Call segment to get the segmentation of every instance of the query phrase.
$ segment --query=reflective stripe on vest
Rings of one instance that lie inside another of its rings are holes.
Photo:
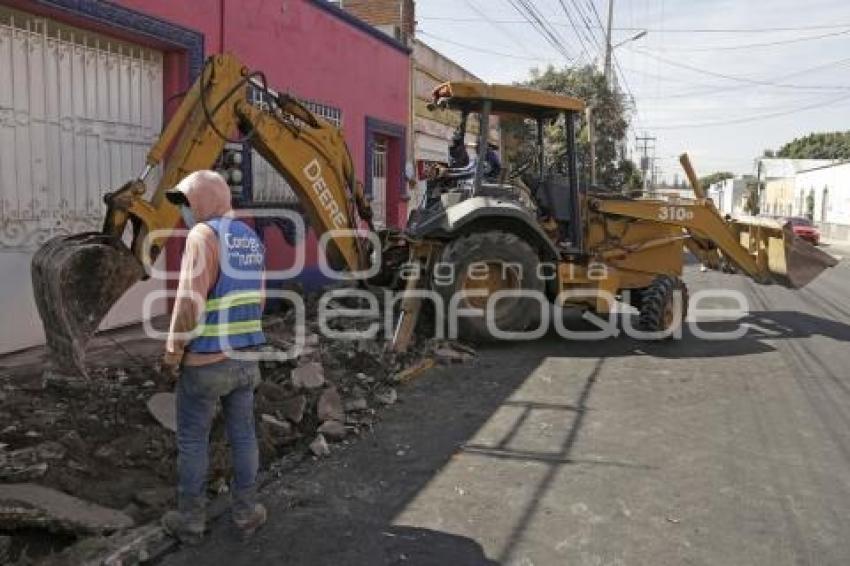
[[[257,291],[247,291],[231,293],[220,298],[208,299],[205,304],[205,312],[211,312],[227,309],[233,307],[251,304],[261,304],[261,294]]]
[[[217,324],[207,324],[200,327],[198,335],[204,337],[231,336],[237,334],[241,334],[258,332],[262,332],[262,325],[260,320],[253,320],[249,321],[232,322]]]

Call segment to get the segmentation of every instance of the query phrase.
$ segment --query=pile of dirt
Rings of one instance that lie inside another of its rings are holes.
[[[157,372],[158,355],[133,355],[125,349],[107,357],[110,364],[91,370],[89,378],[63,376],[33,368],[0,377],[0,483],[12,494],[18,486],[41,486],[121,514],[137,526],[155,520],[173,504],[176,478],[176,445],[174,433],[153,417],[147,404],[154,395],[172,392],[173,386]],[[454,343],[422,339],[406,355],[388,353],[384,339],[331,340],[319,335],[314,311],[302,332],[305,338],[300,348],[296,343],[293,313],[284,313],[268,317],[264,324],[269,340],[268,351],[280,354],[277,359],[260,363],[264,382],[257,388],[255,406],[262,465],[265,469],[285,456],[301,460],[325,456],[337,442],[347,443],[375,425],[381,408],[399,401],[397,387],[434,363],[470,362],[474,357],[473,350]],[[7,547],[7,562],[25,564],[92,533],[62,527],[74,521],[28,521],[24,514],[8,514],[23,507],[0,499],[0,514],[12,518],[0,523],[0,535]],[[225,438],[223,416],[218,412],[211,437],[209,493],[224,493],[230,480],[229,449]],[[337,330],[368,326],[368,322],[350,317],[337,324]]]

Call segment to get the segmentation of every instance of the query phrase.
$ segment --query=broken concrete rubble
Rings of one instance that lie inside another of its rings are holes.
[[[134,497],[135,501],[147,507],[158,509],[162,509],[171,505],[175,498],[175,492],[174,488],[168,487],[152,488],[139,490]]]
[[[366,400],[362,397],[358,397],[345,402],[345,410],[348,412],[354,412],[366,410],[368,408],[368,404]]]
[[[77,534],[96,534],[114,531],[131,527],[134,523],[133,519],[121,512],[88,502],[50,488],[32,484],[0,484],[0,528],[12,530],[22,528],[44,528],[53,532],[65,532]]]
[[[325,382],[323,366],[319,363],[315,362],[310,362],[296,368],[292,373],[292,385],[298,389],[316,389],[322,386]]]
[[[296,424],[301,423],[302,422],[307,402],[306,398],[302,393],[293,397],[288,398],[282,401],[280,405],[280,411],[285,418]]]
[[[343,421],[345,417],[345,412],[343,407],[342,400],[336,387],[330,387],[324,390],[318,401],[317,408],[317,414],[320,421],[326,421],[330,420]]]
[[[344,424],[335,420],[327,420],[318,428],[318,432],[328,439],[335,440],[343,440],[347,434],[347,431]]]
[[[330,454],[330,449],[324,436],[320,432],[309,446],[310,450],[315,456],[319,457],[326,456]]]
[[[264,414],[261,417],[261,422],[272,428],[276,433],[284,436],[288,436],[292,434],[292,425],[288,422],[279,420],[272,415]]]
[[[89,378],[49,375],[41,392],[37,380],[29,390],[0,382],[5,399],[0,398],[0,458],[19,452],[18,461],[31,462],[32,469],[23,468],[27,474],[0,479],[13,482],[35,481],[85,501],[91,501],[108,509],[120,509],[139,524],[156,519],[174,500],[176,436],[153,419],[147,402],[154,394],[165,393],[156,398],[166,400],[174,384],[164,382],[155,374],[156,356],[148,362],[134,366],[139,360],[124,360],[126,366],[93,368]],[[413,364],[421,374],[421,360],[435,360],[434,350],[453,347],[449,341],[420,341],[408,355],[387,353],[383,340],[332,340],[315,335],[315,324],[308,322],[308,351],[298,359],[278,359],[261,365],[264,381],[256,390],[256,411],[263,466],[275,466],[286,456],[298,461],[306,454],[324,456],[331,452],[327,442],[338,441],[369,431],[381,417],[376,408],[397,401],[397,391],[386,389]],[[211,436],[211,488],[226,485],[230,471],[229,451],[224,434],[223,416],[218,415]],[[270,334],[268,339],[284,352],[294,345],[289,324],[282,339]],[[37,447],[51,443],[61,448],[55,451]],[[40,456],[21,460],[20,455],[35,453]],[[11,469],[0,464],[0,474]],[[130,556],[122,551],[115,556]]]
[[[168,392],[162,392],[154,394],[148,401],[147,404],[148,409],[153,417],[164,427],[172,432],[176,432],[177,428],[176,405],[176,394]]]
[[[7,452],[4,448],[0,448],[0,481],[9,482],[20,482],[42,477],[48,470],[50,461],[61,460],[67,454],[64,446],[57,442],[47,441],[35,446]]]

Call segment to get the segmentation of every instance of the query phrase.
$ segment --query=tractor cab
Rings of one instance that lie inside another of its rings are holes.
[[[509,222],[527,236],[544,236],[554,256],[581,254],[583,247],[576,141],[576,120],[586,105],[578,99],[520,87],[460,81],[444,83],[434,90],[429,108],[457,125],[448,149],[447,165],[432,170],[425,192],[412,215],[408,231],[417,236],[439,237],[470,229],[470,224]],[[520,126],[526,135],[521,142],[513,135],[499,146],[492,143],[491,119],[494,115]],[[561,151],[547,151],[546,142],[555,128],[563,128],[565,144]],[[523,143],[523,150],[511,163],[504,163],[498,151],[513,143]]]

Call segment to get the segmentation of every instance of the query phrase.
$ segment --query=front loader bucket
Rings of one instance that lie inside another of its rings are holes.
[[[755,254],[759,267],[769,272],[771,278],[774,282],[787,288],[798,289],[807,285],[826,269],[837,265],[838,260],[832,256],[798,237],[794,234],[790,224],[782,225],[775,221],[764,219],[751,219],[747,221],[735,221],[734,225],[739,232],[742,245]]]
[[[44,327],[49,355],[56,371],[67,372],[75,367],[82,375],[87,375],[85,363],[85,347],[110,309],[127,290],[145,275],[142,265],[120,239],[100,233],[82,233],[71,236],[62,236],[51,239],[33,255],[31,273],[35,300]]]

